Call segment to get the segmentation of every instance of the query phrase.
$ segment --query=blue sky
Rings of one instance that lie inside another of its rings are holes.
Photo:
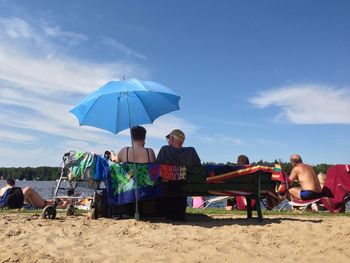
[[[144,125],[148,129],[146,146],[151,147],[157,152],[165,142],[164,135],[174,128],[183,129],[187,136],[185,145],[195,147],[202,161],[234,162],[239,154],[247,154],[252,161],[281,159],[287,162],[291,153],[300,153],[306,163],[350,163],[350,1],[154,1],[32,1],[0,0],[0,166],[59,166],[64,152],[72,149],[102,153],[107,149],[119,150],[123,146],[131,144],[127,131],[116,135],[90,127],[79,127],[77,120],[68,111],[88,94],[112,79],[131,78],[156,81],[165,85],[181,95],[180,110],[163,116],[150,125]]]

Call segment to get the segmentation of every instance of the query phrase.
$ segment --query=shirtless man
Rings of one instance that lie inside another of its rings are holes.
[[[290,183],[291,185],[295,180],[299,183],[301,187],[292,187],[288,190],[293,199],[294,198],[304,200],[308,200],[318,198],[321,196],[322,189],[315,173],[311,166],[303,163],[301,158],[298,154],[294,154],[290,156],[290,161],[293,167],[293,168],[289,177]]]

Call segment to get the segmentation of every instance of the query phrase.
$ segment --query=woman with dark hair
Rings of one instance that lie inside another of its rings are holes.
[[[245,155],[239,155],[237,159],[237,165],[249,165],[249,158]]]
[[[119,152],[117,156],[113,150],[111,150],[111,160],[114,162],[124,162],[147,163],[151,163],[155,162],[155,154],[152,148],[145,148],[146,130],[143,126],[134,126],[131,130],[131,134],[133,142],[133,147],[123,147]]]

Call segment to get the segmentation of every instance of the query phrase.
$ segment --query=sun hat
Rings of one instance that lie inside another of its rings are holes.
[[[167,135],[166,134],[166,138],[169,139],[170,136],[173,135],[183,140],[185,140],[185,136],[184,132],[179,129],[175,129],[172,131]]]

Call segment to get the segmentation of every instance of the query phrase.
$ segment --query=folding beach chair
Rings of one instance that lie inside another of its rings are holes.
[[[327,170],[327,175],[325,183],[324,188],[325,197],[321,200],[323,205],[331,212],[336,213],[345,212],[346,208],[346,204],[350,199],[350,165],[336,164],[338,165],[334,165]]]
[[[202,209],[205,209],[211,205],[215,203],[221,203],[228,200],[229,199],[234,198],[231,196],[219,196],[214,198],[208,199],[203,202]]]
[[[315,203],[316,203],[322,199],[320,198],[316,198],[318,199],[302,200],[295,200],[283,203],[283,204],[279,209],[279,211],[282,211],[284,207],[288,204],[293,207],[297,207],[300,208],[301,213],[302,213],[310,206]]]

